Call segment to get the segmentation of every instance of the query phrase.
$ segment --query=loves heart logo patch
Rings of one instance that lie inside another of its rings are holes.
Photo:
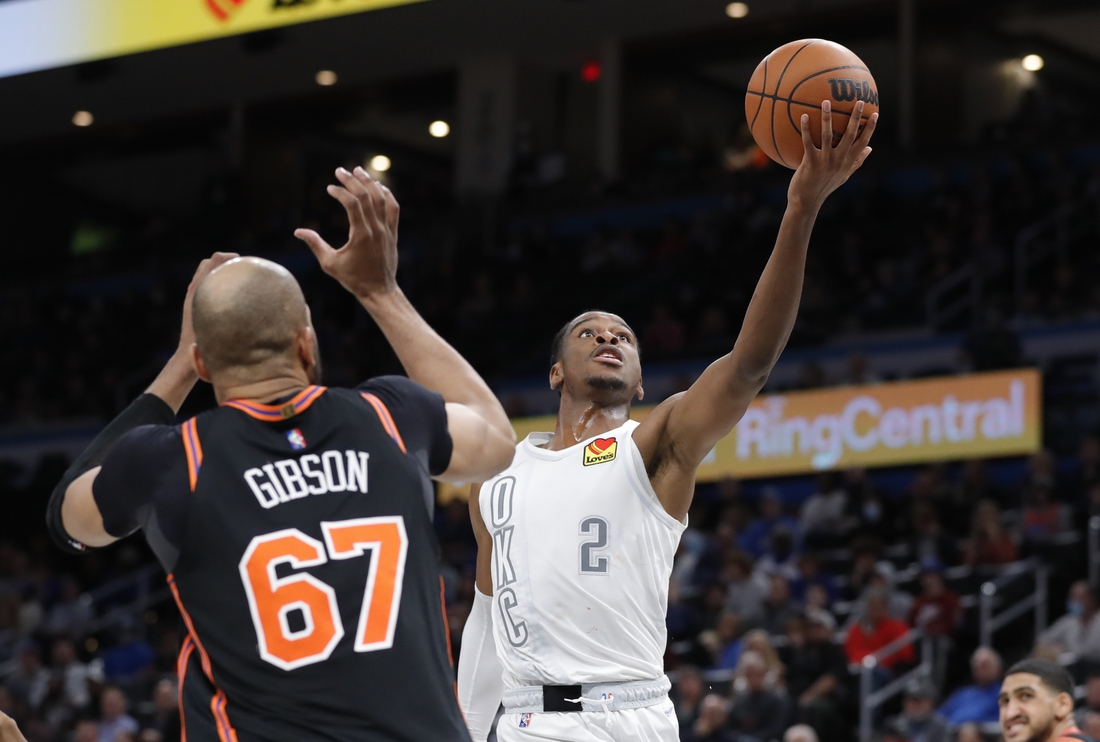
[[[609,438],[602,438],[594,440],[584,449],[583,462],[584,466],[589,466],[610,461],[615,458],[617,451],[617,442],[615,437]]]
[[[227,21],[240,5],[241,5],[247,0],[204,0],[209,11],[217,18],[222,21]]]

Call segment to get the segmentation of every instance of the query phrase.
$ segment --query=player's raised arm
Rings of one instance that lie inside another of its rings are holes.
[[[677,518],[686,514],[693,487],[694,471],[713,446],[733,429],[766,381],[787,342],[797,317],[810,236],[819,210],[826,198],[857,170],[872,150],[868,145],[879,117],[875,113],[861,133],[858,128],[864,103],[859,102],[840,141],[834,148],[830,102],[822,103],[822,148],[815,147],[810,135],[808,114],[802,116],[801,125],[805,155],[789,186],[788,201],[775,246],[755,290],[733,350],[710,366],[689,390],[663,403],[644,421],[634,435],[650,470],[651,481],[667,510]]]
[[[447,404],[448,426],[454,445],[450,466],[439,478],[451,481],[480,481],[495,475],[510,463],[514,453],[515,435],[500,402],[470,364],[433,330],[410,304],[396,282],[399,206],[389,189],[373,180],[361,167],[352,173],[340,167],[335,173],[343,186],[329,185],[328,192],[346,208],[350,226],[348,242],[335,250],[313,230],[299,229],[294,233],[312,249],[324,271],[337,280],[360,301],[385,334],[411,380],[441,394]]]
[[[218,253],[201,262],[188,288],[184,302],[180,338],[176,350],[153,382],[142,395],[108,425],[73,463],[53,492],[47,511],[47,524],[56,543],[67,550],[80,551],[85,546],[105,546],[119,539],[106,531],[101,514],[93,496],[92,485],[103,461],[118,439],[134,428],[148,424],[171,424],[175,422],[175,415],[198,380],[198,376],[191,362],[192,347],[195,341],[192,319],[193,298],[200,282],[217,267],[239,256],[235,253]]]

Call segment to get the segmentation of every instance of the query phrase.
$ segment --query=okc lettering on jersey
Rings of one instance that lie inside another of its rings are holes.
[[[368,453],[349,450],[342,452],[329,450],[319,454],[308,454],[295,459],[285,459],[247,470],[243,476],[262,507],[268,509],[280,504],[312,495],[321,495],[332,492],[351,492],[368,493]]]

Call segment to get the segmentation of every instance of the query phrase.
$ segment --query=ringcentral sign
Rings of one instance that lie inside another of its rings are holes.
[[[13,75],[254,31],[421,1],[417,0],[12,0],[0,4],[0,78]]]
[[[1041,376],[1035,369],[1016,370],[761,396],[751,405],[736,428],[715,446],[697,472],[699,481],[708,482],[726,477],[749,478],[805,474],[834,469],[889,466],[978,457],[1001,457],[1034,453],[1041,448]],[[554,430],[554,416],[512,420],[520,439],[532,432]],[[443,485],[442,497],[465,496],[465,489]],[[652,407],[635,407],[631,416],[643,420]]]

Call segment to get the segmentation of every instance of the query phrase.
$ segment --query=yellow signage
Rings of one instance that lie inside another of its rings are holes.
[[[1037,370],[1030,369],[761,396],[755,400],[730,435],[718,442],[698,470],[698,481],[714,481],[725,477],[748,478],[804,474],[853,466],[878,467],[977,457],[996,457],[1033,453],[1041,447],[1041,377]],[[513,420],[513,426],[521,439],[531,432],[554,430],[554,416]],[[642,420],[651,408],[635,408],[631,417]],[[443,497],[466,494],[445,485]]]
[[[205,40],[415,2],[423,0],[15,0],[0,4],[0,77]]]

